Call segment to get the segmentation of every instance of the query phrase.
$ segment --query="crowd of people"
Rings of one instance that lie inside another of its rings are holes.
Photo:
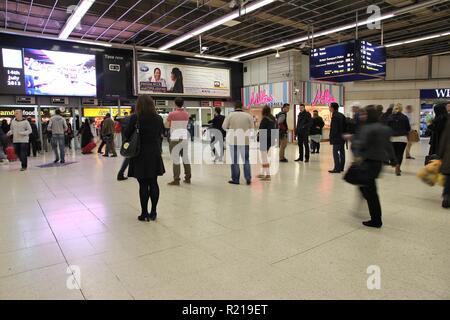
[[[162,157],[162,144],[167,128],[169,132],[169,150],[172,162],[173,179],[168,186],[181,186],[181,163],[184,169],[183,183],[192,184],[192,173],[189,144],[191,137],[190,123],[192,119],[184,107],[184,101],[180,97],[174,100],[175,110],[169,113],[166,121],[157,113],[153,99],[149,96],[141,95],[130,115],[113,119],[109,113],[104,118],[100,126],[101,143],[96,152],[101,153],[105,147],[104,157],[117,157],[114,135],[119,123],[122,148],[138,137],[136,150],[133,156],[125,156],[116,179],[121,181],[133,176],[138,181],[141,210],[140,221],[156,220],[159,192],[158,177],[164,175],[166,171]],[[328,173],[335,174],[342,173],[346,168],[346,145],[351,145],[352,163],[345,175],[347,181],[358,172],[363,174],[364,183],[357,183],[363,198],[367,201],[371,219],[362,223],[366,226],[378,228],[382,227],[382,213],[376,182],[384,165],[395,167],[395,174],[401,177],[401,166],[406,153],[406,159],[413,159],[411,148],[418,138],[411,106],[404,108],[401,104],[391,105],[383,114],[383,106],[352,107],[352,117],[347,117],[339,111],[338,103],[331,103],[329,109],[331,116],[329,139],[332,149],[334,166]],[[216,107],[214,117],[210,122],[212,131],[210,144],[214,162],[223,162],[226,149],[231,160],[231,185],[240,185],[240,164],[243,164],[244,179],[247,185],[252,185],[250,150],[255,130],[261,168],[258,178],[264,181],[271,181],[271,151],[274,146],[280,147],[276,162],[283,163],[289,162],[286,156],[289,134],[288,120],[289,104],[283,105],[281,112],[274,116],[270,106],[264,106],[259,128],[255,128],[254,118],[243,110],[242,102],[235,103],[235,110],[226,116],[221,115],[222,109]],[[450,123],[446,104],[439,104],[434,107],[435,117],[429,125],[431,133],[429,153],[427,159],[442,159],[441,171],[446,177],[442,205],[445,209],[450,207]],[[325,123],[316,109],[311,114],[302,103],[294,131],[298,145],[298,157],[295,162],[309,162],[311,154],[319,154]],[[30,153],[36,154],[37,126],[24,118],[21,111],[16,109],[15,116],[10,125],[1,123],[0,138],[4,147],[11,141],[21,162],[21,170],[27,170],[27,158]],[[46,130],[50,135],[55,158],[54,162],[65,163],[65,147],[74,135],[71,126],[57,110],[48,123]],[[96,146],[90,120],[86,118],[77,132],[83,154],[91,153]],[[0,159],[4,158],[4,148],[0,148]],[[151,200],[151,210],[147,209]],[[128,176],[124,175],[128,167]]]

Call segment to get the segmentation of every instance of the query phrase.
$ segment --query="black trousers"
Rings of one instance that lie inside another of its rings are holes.
[[[130,161],[130,159],[129,158],[125,158],[118,173],[118,177],[123,177],[126,169],[128,168]]]
[[[27,164],[28,158],[27,160],[28,155],[29,143],[14,143],[14,146],[15,152],[18,158],[20,159],[22,168],[26,169],[27,168]]]
[[[320,149],[320,142],[316,142],[311,140],[311,151],[317,153],[319,153]]]
[[[101,153],[103,149],[104,146],[105,148],[106,143],[102,138],[100,146],[98,148],[98,152],[99,152]]]
[[[446,179],[445,185],[444,186],[443,195],[446,196],[450,196],[450,175],[445,175]]]
[[[300,134],[302,135],[297,135],[298,144],[299,152],[299,159],[304,160],[302,159],[309,160],[310,156],[309,139],[309,135],[305,134]]]
[[[405,149],[406,149],[407,143],[401,142],[393,142],[392,144],[393,146],[397,162],[398,165],[401,165],[403,160]]]
[[[343,143],[341,144],[334,144],[333,147],[334,168],[335,171],[343,171],[345,166],[345,144]]]
[[[148,204],[150,198],[151,200],[151,212],[156,212],[160,193],[159,186],[157,181],[157,177],[152,178],[138,179],[139,185],[139,192],[141,208],[141,214],[148,214]]]
[[[370,179],[368,184],[359,188],[363,196],[367,201],[371,218],[371,221],[377,224],[382,224],[382,212],[379,197],[377,191],[376,180],[381,172],[382,166],[382,161],[365,160],[365,164],[368,169],[368,174]]]
[[[37,155],[38,147],[38,143],[37,139],[33,138],[30,138],[30,141],[27,155],[30,156],[31,154],[32,153],[35,158]]]

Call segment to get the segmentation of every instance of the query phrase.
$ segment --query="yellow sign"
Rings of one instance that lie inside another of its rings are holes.
[[[102,117],[106,116],[107,113],[109,113],[114,117],[118,115],[118,108],[85,108],[84,107],[83,112],[84,117],[92,118],[97,117]],[[124,116],[125,114],[123,113],[127,112],[129,115],[131,111],[131,107],[125,107],[120,109],[120,116]]]

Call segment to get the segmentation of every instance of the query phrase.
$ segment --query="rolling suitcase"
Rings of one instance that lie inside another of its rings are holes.
[[[15,152],[15,150],[13,146],[9,146],[6,148],[6,152],[7,158],[10,162],[15,161],[17,160],[17,156]]]
[[[82,152],[83,154],[87,154],[91,153],[94,148],[96,147],[96,143],[92,141],[91,142],[87,144],[83,149],[82,147]]]

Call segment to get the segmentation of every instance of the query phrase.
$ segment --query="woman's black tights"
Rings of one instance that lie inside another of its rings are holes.
[[[154,178],[138,179],[139,185],[139,193],[141,206],[142,214],[148,214],[148,202],[150,198],[151,200],[152,207],[150,212],[156,212],[160,192],[158,183],[156,177]]]

